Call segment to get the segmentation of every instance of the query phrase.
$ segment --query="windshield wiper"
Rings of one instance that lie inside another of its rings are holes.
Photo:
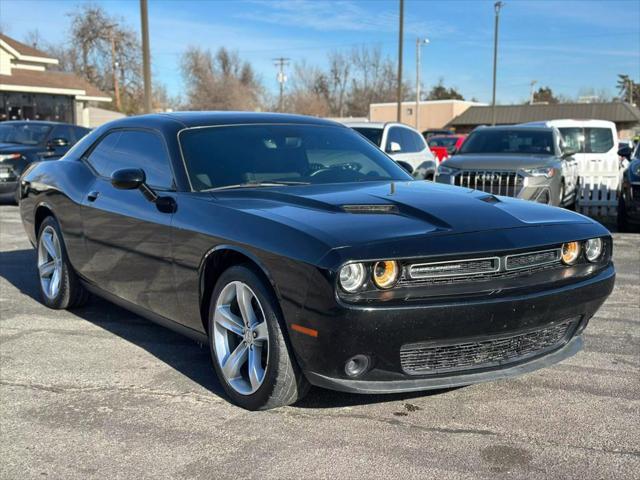
[[[217,191],[231,189],[262,187],[286,186],[305,185],[309,185],[311,182],[293,181],[270,181],[266,182],[247,182],[238,184],[228,185],[206,189],[201,191]]]

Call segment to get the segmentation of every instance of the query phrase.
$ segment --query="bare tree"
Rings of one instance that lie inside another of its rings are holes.
[[[214,56],[210,51],[195,47],[189,47],[182,56],[181,63],[181,70],[186,86],[186,106],[191,109],[210,110],[257,110],[261,107],[262,87],[260,82],[249,63],[241,61],[236,52],[231,52],[224,48],[220,48]]]

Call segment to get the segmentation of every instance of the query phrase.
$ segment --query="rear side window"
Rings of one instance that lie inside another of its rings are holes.
[[[106,135],[88,156],[87,160],[100,176],[109,177],[116,170],[124,168],[140,168],[145,171],[147,182],[150,186],[160,189],[173,189],[173,176],[168,156],[161,138],[154,133],[142,131],[114,131]]]
[[[608,128],[592,128],[568,127],[568,128],[559,128],[566,146],[579,153],[605,153],[611,150],[614,146],[614,140],[612,131]]]

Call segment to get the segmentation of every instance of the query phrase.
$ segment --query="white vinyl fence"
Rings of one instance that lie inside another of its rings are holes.
[[[588,163],[580,165],[580,181],[576,206],[578,211],[588,216],[597,217],[617,216],[618,192],[621,177],[620,165],[618,159],[605,160],[589,161]]]

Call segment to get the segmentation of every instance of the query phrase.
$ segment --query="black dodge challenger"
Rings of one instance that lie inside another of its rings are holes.
[[[569,211],[453,186],[415,181],[380,150],[348,127],[320,119],[288,115],[227,112],[161,114],[122,119],[100,127],[78,143],[60,161],[32,164],[20,179],[20,209],[26,233],[37,248],[38,279],[44,304],[56,309],[81,306],[91,292],[210,345],[214,368],[230,399],[247,409],[265,409],[293,403],[307,392],[309,384],[348,392],[385,393],[449,387],[514,376],[558,362],[580,351],[582,330],[613,289],[612,239],[608,231],[593,220]]]

